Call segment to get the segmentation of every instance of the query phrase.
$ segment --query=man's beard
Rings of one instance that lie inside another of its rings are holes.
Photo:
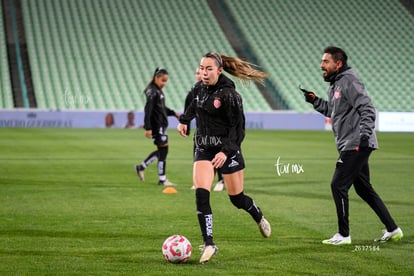
[[[331,73],[325,76],[323,76],[324,80],[327,82],[331,82],[335,77],[338,73],[339,72],[331,72]]]

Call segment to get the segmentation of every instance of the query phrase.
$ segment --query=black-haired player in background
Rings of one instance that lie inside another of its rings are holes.
[[[157,68],[154,73],[151,81],[145,89],[144,92],[146,96],[146,100],[144,121],[145,137],[153,139],[154,143],[157,147],[157,150],[153,151],[149,155],[140,165],[136,165],[136,171],[138,176],[141,181],[144,181],[144,171],[146,167],[156,160],[158,160],[158,165],[159,185],[170,186],[175,185],[166,178],[166,162],[168,151],[168,137],[167,132],[168,124],[168,120],[167,116],[174,116],[179,119],[179,114],[165,106],[165,96],[163,90],[168,81],[168,73],[166,69],[161,68]]]

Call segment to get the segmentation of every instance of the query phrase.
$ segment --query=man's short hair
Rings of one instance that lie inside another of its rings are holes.
[[[343,66],[346,66],[347,64],[347,55],[344,50],[338,47],[333,46],[329,46],[324,49],[324,53],[327,53],[332,55],[332,57],[334,60],[335,61],[341,60],[343,64]]]

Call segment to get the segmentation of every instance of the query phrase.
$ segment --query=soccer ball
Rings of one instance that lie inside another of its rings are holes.
[[[164,242],[162,248],[162,252],[164,257],[168,262],[173,263],[183,263],[187,261],[190,257],[192,252],[192,247],[190,242],[187,238],[182,235],[173,235],[167,238]]]

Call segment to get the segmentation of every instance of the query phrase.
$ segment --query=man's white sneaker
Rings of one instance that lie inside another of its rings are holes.
[[[326,240],[323,240],[322,242],[323,244],[338,245],[342,245],[351,244],[351,236],[343,237],[341,234],[337,233],[331,238]]]
[[[258,223],[259,229],[262,235],[266,238],[270,237],[271,233],[271,227],[269,222],[263,217],[262,217],[260,222]]]
[[[216,191],[223,191],[224,187],[224,182],[225,181],[221,180],[217,182],[213,190]]]
[[[136,165],[135,168],[138,178],[142,181],[144,181],[144,171],[141,166],[142,165]]]
[[[213,245],[208,245],[204,246],[203,252],[199,262],[202,264],[203,264],[209,261],[213,256],[217,254],[219,250],[217,246]]]
[[[391,232],[386,231],[388,230],[383,230],[383,236],[374,240],[376,242],[386,242],[390,240],[392,241],[396,241],[400,240],[403,236],[403,234],[402,230],[398,227],[398,228]]]
[[[175,186],[177,185],[171,182],[167,179],[168,180],[163,181],[159,181],[159,185],[164,186]]]

